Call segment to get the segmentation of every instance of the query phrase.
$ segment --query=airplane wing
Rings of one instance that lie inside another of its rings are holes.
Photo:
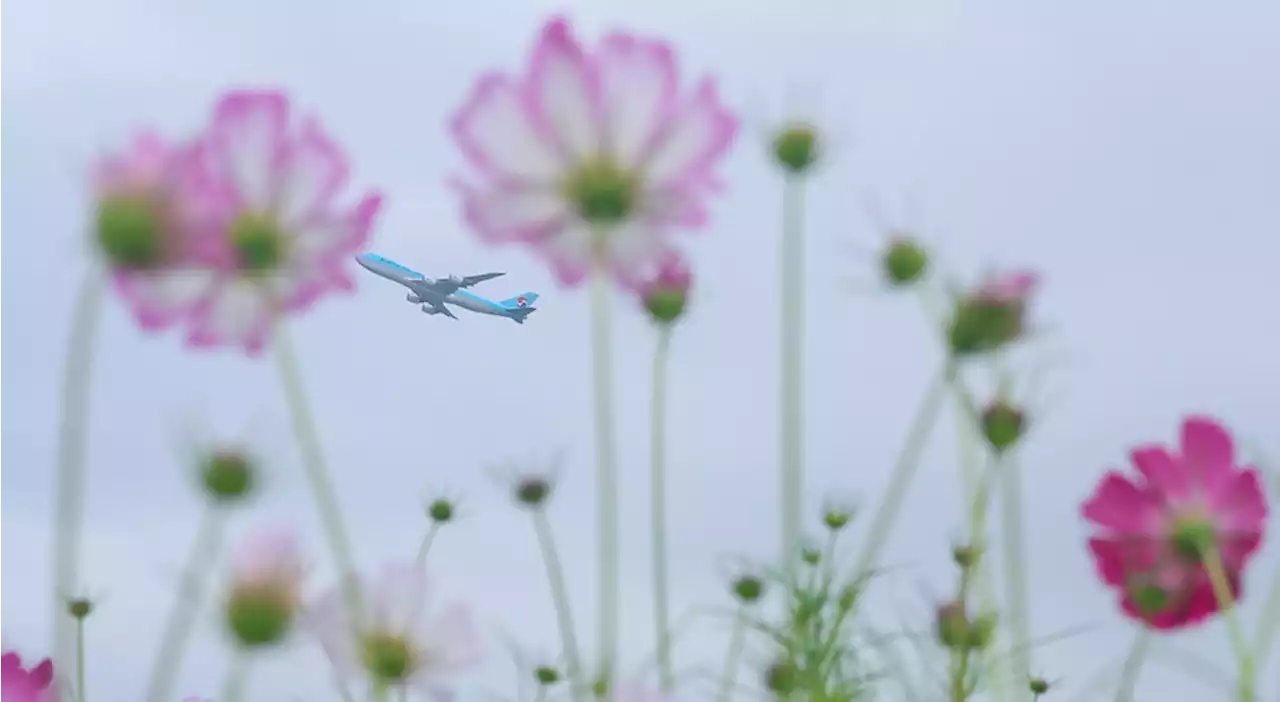
[[[444,304],[442,300],[433,298],[428,298],[423,306],[423,312],[430,310],[430,314],[441,314],[458,321],[458,317]]]
[[[505,272],[492,272],[489,273],[473,275],[462,278],[459,287],[464,288],[468,288],[480,283],[505,275]]]

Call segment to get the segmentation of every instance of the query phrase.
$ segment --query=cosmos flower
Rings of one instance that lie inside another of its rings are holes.
[[[189,341],[196,346],[239,346],[254,354],[261,350],[275,321],[286,313],[304,310],[329,291],[350,289],[353,285],[345,267],[367,239],[382,198],[367,193],[354,208],[341,206],[336,202],[349,176],[347,158],[313,118],[293,124],[288,99],[282,92],[234,91],[224,95],[215,108],[211,128],[197,141],[193,155],[183,165],[182,180],[191,182],[188,208],[196,213],[195,237],[207,275],[199,279],[190,317]],[[152,288],[137,292],[138,303],[163,308],[177,304],[172,290]]]
[[[434,616],[426,616],[429,588],[425,572],[420,567],[409,565],[388,565],[382,570],[378,578],[361,586],[364,610],[353,622],[344,609],[344,599],[339,591],[331,592],[318,602],[311,616],[312,625],[335,669],[344,676],[363,675],[382,688],[407,686],[440,702],[452,699],[452,692],[443,679],[477,663],[482,659],[479,638],[468,609],[458,603],[450,606]]]
[[[653,320],[661,324],[672,324],[684,313],[692,283],[692,272],[682,256],[671,252],[659,262],[654,273],[643,280],[639,293],[646,310]]]
[[[152,132],[143,132],[125,150],[105,156],[94,166],[93,179],[96,203],[96,247],[114,274],[116,287],[143,329],[161,330],[184,318],[207,291],[213,275],[202,259],[195,225],[198,215],[190,169],[195,150],[191,144],[171,145]]]
[[[264,646],[280,642],[289,634],[301,604],[300,593],[303,574],[303,568],[294,534],[289,530],[278,529],[254,534],[241,543],[234,554],[225,612],[228,629],[238,643],[247,647]]]
[[[54,670],[52,662],[46,658],[30,669],[23,668],[19,654],[7,650],[0,658],[0,682],[2,686],[0,694],[5,702],[58,702],[60,695],[53,681]]]
[[[458,182],[466,220],[482,239],[492,242],[524,242],[548,258],[563,284],[577,284],[594,265],[606,267],[625,285],[638,286],[643,268],[667,253],[666,230],[678,227],[697,228],[707,223],[707,198],[717,189],[713,169],[727,151],[737,131],[737,120],[721,105],[713,82],[706,78],[691,90],[681,90],[674,52],[666,43],[623,33],[609,34],[593,51],[583,47],[563,18],[553,18],[543,27],[523,76],[498,73],[483,75],[452,123],[452,130],[466,158],[478,172],[479,184]]]
[[[1146,445],[1132,451],[1131,460],[1140,475],[1129,477],[1113,471],[1105,475],[1082,509],[1084,518],[1103,531],[1088,542],[1098,573],[1105,584],[1119,591],[1123,612],[1157,629],[1176,629],[1203,621],[1220,609],[1203,561],[1211,548],[1219,553],[1233,596],[1239,597],[1243,570],[1261,544],[1268,508],[1257,468],[1237,465],[1232,439],[1225,429],[1210,418],[1190,417],[1183,422],[1178,450]]]

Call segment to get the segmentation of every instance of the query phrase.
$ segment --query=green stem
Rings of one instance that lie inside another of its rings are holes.
[[[918,468],[925,444],[936,419],[946,393],[947,381],[950,371],[949,365],[931,384],[917,412],[890,478],[890,482],[883,499],[878,502],[866,540],[854,571],[855,577],[862,578],[869,574],[876,565],[880,554],[886,543],[909,487]]]
[[[85,702],[86,698],[85,669],[85,617],[76,617],[76,689],[77,693],[76,702]]]
[[[212,566],[218,552],[224,529],[224,516],[217,506],[209,505],[203,512],[182,575],[181,590],[170,611],[160,638],[146,697],[147,702],[164,702],[171,697],[172,687],[191,637],[196,615],[202,599],[206,575]]]
[[[804,181],[801,176],[790,175],[784,185],[781,247],[780,348],[779,486],[781,523],[781,547],[785,573],[793,574],[801,545],[801,519],[804,482],[804,444],[803,440],[804,414],[804,290]]]
[[[417,567],[421,568],[425,565],[426,559],[436,536],[439,530],[440,522],[433,522],[423,537],[416,554],[415,563]]]
[[[290,408],[294,430],[303,458],[304,468],[318,508],[324,530],[339,571],[339,580],[346,602],[350,620],[357,628],[362,613],[354,560],[334,488],[327,470],[317,431],[303,387],[299,367],[287,334],[281,324],[276,331],[276,354],[285,396]]]
[[[1029,617],[1029,590],[1027,580],[1026,548],[1023,537],[1024,521],[1022,506],[1023,491],[1020,468],[1011,458],[1007,458],[1001,472],[1003,478],[1001,494],[1002,499],[1003,561],[1013,639],[1010,645],[1011,661],[1017,680],[1030,680],[1030,652],[1031,637]]]
[[[228,671],[223,684],[222,695],[218,698],[218,702],[242,702],[247,682],[250,658],[239,650],[233,654]]]
[[[608,271],[604,265],[598,263],[593,271],[592,290],[592,333],[594,407],[599,497],[597,507],[599,550],[599,624],[598,645],[600,650],[601,679],[611,680],[615,669],[618,645],[619,593],[619,500],[612,390],[611,325],[610,295]]]
[[[568,680],[575,700],[589,687],[582,675],[580,654],[576,638],[576,630],[571,611],[570,602],[562,563],[553,536],[549,522],[543,509],[539,508],[533,511],[534,528],[546,570],[561,639]]]
[[[1142,628],[1136,636],[1122,669],[1120,686],[1117,691],[1116,702],[1132,702],[1138,679],[1139,672],[1146,660],[1151,639],[1149,630]]]
[[[1273,579],[1268,595],[1265,599],[1255,636],[1254,648],[1257,653],[1256,663],[1261,668],[1265,668],[1273,645],[1280,630],[1280,568]]]
[[[973,650],[966,642],[951,650],[950,702],[966,702],[969,695],[968,678],[972,652]],[[967,610],[976,564],[962,567],[956,601]]]
[[[731,702],[733,689],[737,676],[737,672],[744,649],[747,619],[746,606],[739,606],[734,622],[730,637],[718,700],[720,702]]]
[[[55,548],[53,615],[51,620],[55,659],[58,665],[65,665],[70,654],[69,632],[65,600],[78,586],[84,511],[85,462],[89,416],[89,402],[92,379],[93,357],[103,298],[102,280],[95,271],[87,275],[80,288],[74,308],[71,334],[64,364],[61,393],[57,459],[56,498],[53,512]]]
[[[1239,702],[1255,702],[1256,696],[1255,689],[1253,656],[1240,621],[1228,578],[1223,565],[1220,553],[1216,545],[1211,543],[1205,551],[1204,564],[1220,609],[1226,621],[1231,644],[1237,657],[1239,668],[1238,694]]]
[[[671,654],[669,588],[666,522],[665,428],[667,368],[672,330],[670,325],[661,325],[653,362],[652,382],[651,449],[651,507],[655,634],[661,691],[669,694],[675,685]]]

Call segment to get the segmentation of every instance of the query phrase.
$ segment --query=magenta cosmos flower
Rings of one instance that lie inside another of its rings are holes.
[[[316,605],[311,616],[312,624],[326,653],[337,671],[345,677],[361,675],[382,687],[409,688],[440,702],[452,699],[452,692],[446,681],[448,677],[478,663],[482,656],[479,637],[469,610],[460,604],[454,604],[430,616],[427,607],[430,591],[427,577],[422,568],[415,565],[391,565],[384,568],[377,579],[361,583],[364,611],[353,620],[344,609],[345,598],[336,590],[323,597]]]
[[[216,105],[211,127],[189,148],[170,151],[154,140],[143,143],[112,167],[101,169],[115,175],[98,179],[113,186],[114,191],[145,193],[146,215],[178,234],[157,239],[182,239],[182,256],[174,258],[159,244],[144,252],[149,265],[141,266],[145,275],[130,274],[123,276],[125,296],[145,326],[161,326],[181,318],[189,323],[188,340],[196,346],[240,346],[254,354],[263,348],[274,322],[286,313],[304,310],[327,292],[352,288],[346,265],[367,239],[382,199],[375,193],[365,195],[355,206],[342,206],[338,200],[348,178],[347,158],[313,118],[294,123],[288,98],[281,92],[236,91],[226,94]]]
[[[620,33],[608,35],[594,50],[583,48],[564,19],[554,18],[543,27],[524,76],[493,72],[482,77],[451,126],[465,156],[478,172],[478,183],[459,183],[466,221],[488,242],[527,242],[549,259],[563,284],[576,284],[594,266],[606,267],[626,285],[639,285],[643,268],[666,255],[666,230],[675,227],[702,227],[708,219],[706,200],[716,187],[713,169],[732,143],[738,124],[720,103],[713,81],[705,79],[689,92],[681,89],[674,53],[667,43]]]
[[[5,702],[56,702],[61,698],[53,681],[53,663],[46,658],[30,669],[23,668],[20,656],[14,652],[5,652],[0,659],[0,680],[3,686],[0,694]]]
[[[1175,452],[1160,446],[1143,446],[1132,451],[1131,460],[1139,474],[1130,478],[1114,471],[1107,474],[1083,506],[1083,517],[1104,531],[1088,541],[1101,580],[1120,592],[1122,610],[1128,615],[1158,629],[1176,629],[1205,620],[1220,609],[1202,559],[1212,545],[1219,554],[1234,596],[1239,596],[1243,570],[1262,542],[1268,507],[1257,468],[1237,466],[1232,439],[1224,428],[1210,418],[1190,417],[1183,423],[1179,448]]]

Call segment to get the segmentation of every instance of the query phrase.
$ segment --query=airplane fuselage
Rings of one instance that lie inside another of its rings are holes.
[[[496,303],[487,299],[464,290],[458,290],[444,298],[446,303],[477,313],[499,316],[508,316],[509,311]]]

